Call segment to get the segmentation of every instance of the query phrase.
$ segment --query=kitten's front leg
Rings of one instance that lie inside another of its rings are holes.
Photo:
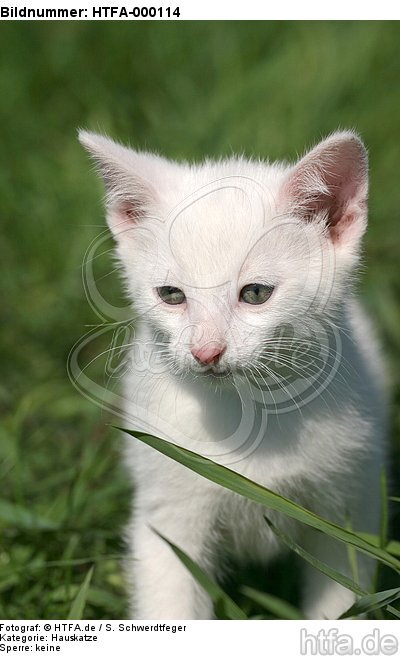
[[[213,619],[213,608],[211,600],[195,581],[193,577],[170,548],[154,531],[151,527],[155,528],[187,553],[202,566],[207,566],[202,561],[202,551],[203,545],[199,539],[198,526],[194,526],[183,517],[179,530],[171,530],[171,526],[166,527],[155,518],[142,516],[136,519],[133,525],[133,558],[132,603],[131,614],[134,619],[178,620],[189,619]]]
[[[344,612],[349,609],[356,600],[356,595],[350,590],[337,583],[308,564],[305,567],[303,603],[303,608],[305,615],[308,619],[336,619]],[[321,561],[337,571],[352,579],[353,578],[350,566],[349,557],[346,546],[333,539],[310,530],[309,539],[305,545],[306,549]],[[359,584],[363,589],[370,590],[375,568],[375,562],[370,558],[357,554],[358,564]]]
[[[353,530],[379,535],[380,513],[380,494],[379,487],[381,462],[374,454],[370,461],[364,460],[362,470],[365,479],[357,478],[354,472],[349,472],[341,481],[336,478],[336,487],[332,489],[331,499],[335,501],[335,508],[330,508],[329,487],[325,489],[325,494],[321,491],[320,498],[313,509],[319,516],[327,518],[344,527],[348,521]],[[321,561],[353,580],[356,576],[356,582],[362,590],[371,592],[376,566],[376,560],[356,551],[357,572],[353,572],[347,546],[340,542],[308,527],[305,532],[304,548]],[[305,591],[303,597],[306,616],[311,619],[336,619],[344,612],[349,609],[356,599],[356,595],[352,592],[310,566],[306,566]],[[343,497],[339,505],[339,490],[346,491],[347,498]]]

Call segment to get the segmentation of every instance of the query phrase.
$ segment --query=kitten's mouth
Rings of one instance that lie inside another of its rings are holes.
[[[218,369],[212,366],[208,366],[210,367],[205,367],[197,371],[193,371],[194,374],[203,378],[210,378],[214,379],[221,380],[229,378],[232,374],[232,370],[230,368]]]

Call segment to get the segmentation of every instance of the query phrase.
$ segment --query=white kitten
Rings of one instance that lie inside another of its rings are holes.
[[[115,238],[129,293],[139,317],[124,385],[126,426],[159,435],[209,457],[341,524],[349,518],[354,529],[376,533],[379,522],[379,472],[384,459],[385,410],[382,368],[376,342],[367,321],[352,294],[352,279],[360,257],[360,243],[367,224],[367,155],[361,140],[352,132],[334,133],[293,165],[248,161],[240,157],[197,165],[172,162],[148,153],[137,153],[101,136],[81,131],[80,140],[98,164],[107,189],[107,219]],[[219,574],[216,551],[268,563],[282,548],[264,520],[264,509],[206,480],[129,437],[125,454],[136,485],[133,519],[129,534],[134,559],[132,582],[132,613],[136,619],[212,619],[213,605],[166,544],[151,529],[157,529],[185,551],[215,578]],[[311,618],[335,618],[351,605],[354,595],[310,567],[305,567],[303,611]],[[330,566],[349,574],[346,547],[281,515],[273,514],[274,523]],[[360,584],[368,589],[373,571],[373,561],[359,557]]]

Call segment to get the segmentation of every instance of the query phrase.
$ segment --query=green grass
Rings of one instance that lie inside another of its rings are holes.
[[[384,346],[393,390],[391,409],[392,468],[388,495],[399,496],[400,428],[400,240],[399,222],[400,186],[398,182],[400,131],[400,25],[388,22],[258,23],[16,23],[1,24],[0,70],[1,100],[0,198],[1,234],[0,404],[2,419],[0,429],[0,617],[10,618],[66,618],[93,564],[94,568],[83,613],[85,618],[123,618],[127,607],[119,559],[123,554],[122,529],[129,513],[130,487],[119,461],[120,436],[108,426],[113,419],[78,394],[67,379],[66,362],[70,348],[90,326],[99,322],[84,296],[80,268],[87,245],[105,227],[101,207],[102,189],[75,137],[78,126],[107,132],[113,137],[174,157],[191,159],[240,152],[274,158],[293,158],[322,136],[340,127],[355,127],[369,148],[371,170],[370,225],[365,244],[365,269],[361,281],[361,294],[374,318]],[[295,604],[294,586],[287,569],[269,592]],[[123,303],[119,280],[115,274],[104,279],[104,289],[109,298]],[[396,588],[399,579],[386,568],[381,568],[379,589]],[[398,503],[391,501],[392,519],[388,537],[399,539]],[[100,276],[115,266],[106,255],[97,263]],[[255,587],[249,575],[241,584]],[[87,347],[87,360],[97,354]]]
[[[400,550],[400,542],[383,543],[384,531],[379,535],[360,534],[323,518],[271,490],[256,483],[238,473],[192,451],[149,434],[128,430],[131,437],[149,446],[212,482],[260,505],[268,511],[277,511],[328,536],[332,540],[341,542],[373,558],[377,564],[384,564],[396,572],[398,584],[400,571],[400,560],[392,554],[398,554]],[[274,525],[270,518],[265,514],[266,522],[280,542],[317,570],[356,594],[358,599],[339,619],[378,610],[384,607],[389,614],[393,614],[392,602],[397,602],[400,597],[400,587],[372,592],[361,588],[354,576],[351,579],[310,554]],[[213,600],[215,608],[223,613],[222,619],[248,619],[227,595],[192,559],[177,546],[158,533],[172,549],[176,555]],[[287,619],[288,607],[284,607],[275,598],[256,590],[249,597],[268,610],[272,610],[278,618]],[[385,505],[384,516],[387,511],[386,487],[383,482],[384,493],[380,496]],[[398,611],[394,608],[394,613],[398,616]],[[377,619],[383,619],[382,613]],[[293,613],[293,606],[289,612]]]

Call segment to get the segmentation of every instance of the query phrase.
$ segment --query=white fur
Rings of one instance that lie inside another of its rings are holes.
[[[365,316],[352,294],[353,273],[359,261],[361,237],[366,227],[367,157],[361,141],[351,132],[336,133],[321,143],[294,166],[236,158],[199,164],[178,164],[147,153],[137,153],[100,136],[81,131],[80,138],[97,163],[106,184],[108,222],[115,236],[126,285],[140,319],[124,382],[126,426],[156,434],[209,457],[343,525],[349,516],[355,529],[376,533],[379,522],[379,470],[385,459],[385,411],[382,368],[377,346]],[[266,563],[283,549],[264,521],[265,509],[215,485],[129,437],[126,446],[126,461],[136,486],[133,517],[128,534],[134,563],[128,565],[132,584],[132,616],[140,619],[212,619],[212,604],[166,544],[151,529],[157,529],[185,551],[213,576],[218,577],[217,550]],[[354,595],[311,568],[304,568],[304,610],[310,618],[335,618],[351,605]],[[322,560],[349,575],[346,548],[281,515],[273,514],[273,521]],[[222,341],[228,346],[220,361],[205,373],[191,354],[191,347]],[[238,301],[241,287],[256,282],[275,286],[275,290],[266,304],[253,306]],[[161,301],[154,289],[167,284],[184,290],[188,302],[171,307]],[[369,587],[373,569],[371,561],[360,557],[361,585]],[[317,374],[328,351],[334,362],[321,377]],[[296,358],[293,350],[299,345],[311,347]],[[253,378],[257,370],[267,381]],[[277,352],[277,361],[265,360]],[[215,377],[230,371],[225,380]],[[309,365],[317,368],[309,376]]]

